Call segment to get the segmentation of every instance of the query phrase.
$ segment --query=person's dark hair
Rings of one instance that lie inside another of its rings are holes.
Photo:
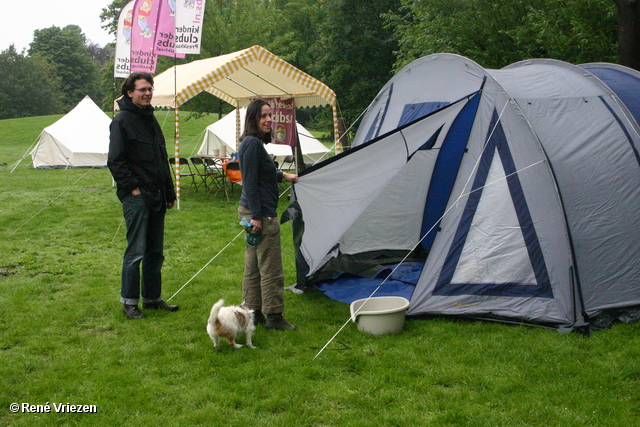
[[[149,73],[143,72],[136,72],[130,74],[123,83],[121,90],[122,95],[128,96],[128,92],[135,90],[135,82],[138,80],[143,79],[150,83],[153,87],[154,83],[153,76]]]
[[[261,116],[262,107],[269,104],[265,99],[258,98],[251,101],[247,108],[245,117],[244,130],[241,136],[241,140],[250,135],[257,137],[264,142],[267,143],[272,140],[272,132],[266,133],[262,132],[257,126]]]

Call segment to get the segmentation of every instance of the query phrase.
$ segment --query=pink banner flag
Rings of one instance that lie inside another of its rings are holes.
[[[136,0],[133,9],[133,20],[131,44],[130,67],[130,72],[140,71],[154,73],[156,68],[157,56],[153,52],[154,42],[160,4],[160,0]]]
[[[158,22],[155,34],[155,39],[153,53],[157,55],[180,58],[185,58],[187,54],[179,53],[175,53],[174,44],[176,5],[176,0],[157,0],[162,2],[160,6]]]
[[[272,110],[272,127],[275,132],[275,141],[272,141],[273,143],[287,145],[294,147],[297,145],[295,113],[295,106],[294,97],[283,101],[279,98],[271,98],[266,100],[270,103]]]

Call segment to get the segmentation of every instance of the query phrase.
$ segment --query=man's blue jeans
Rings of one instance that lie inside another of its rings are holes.
[[[137,305],[142,293],[142,301],[148,303],[154,303],[161,300],[161,289],[162,285],[161,270],[164,259],[163,250],[165,211],[157,212],[147,207],[141,195],[128,194],[122,201],[123,209],[127,230],[127,247],[125,251],[122,270],[121,299],[122,304]],[[142,274],[139,266],[142,262]]]

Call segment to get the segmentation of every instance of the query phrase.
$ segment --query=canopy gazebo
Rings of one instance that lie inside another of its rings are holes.
[[[336,142],[336,151],[341,152],[338,136],[337,101],[334,91],[323,83],[288,63],[260,46],[256,45],[240,51],[172,67],[154,78],[154,89],[153,106],[175,108],[175,152],[176,186],[179,209],[180,203],[180,188],[179,165],[180,150],[179,141],[179,107],[193,97],[204,91],[208,92],[234,106],[238,112],[240,107],[246,107],[252,99],[257,97],[286,99],[295,98],[295,107],[331,106],[333,111],[334,138]],[[236,113],[236,145],[240,142],[240,116]]]

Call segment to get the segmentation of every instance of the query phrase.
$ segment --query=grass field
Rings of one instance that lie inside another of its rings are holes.
[[[237,190],[231,200],[198,192],[184,193],[180,210],[170,210],[166,220],[165,300],[184,287],[171,301],[182,308],[176,313],[147,312],[146,320],[126,320],[118,303],[120,266],[125,241],[121,210],[107,169],[34,170],[26,157],[11,174],[12,166],[28,149],[42,129],[60,116],[0,121],[0,165],[1,182],[0,209],[0,426],[218,426],[559,426],[628,427],[640,425],[640,324],[620,324],[587,337],[531,327],[448,319],[408,319],[401,335],[374,337],[359,332],[349,323],[319,357],[313,358],[349,318],[349,307],[316,293],[286,294],[286,317],[299,327],[294,331],[267,331],[259,326],[254,336],[255,350],[245,348],[235,351],[224,343],[217,353],[204,329],[211,305],[221,297],[234,304],[240,302],[244,244],[236,218]],[[193,153],[204,127],[214,120],[209,116],[186,121],[181,126],[183,154]],[[287,286],[295,281],[290,226],[283,225],[283,250]],[[172,135],[173,117],[158,113],[168,135]],[[76,405],[89,405],[90,413],[70,413]],[[185,285],[205,265],[233,240],[229,247]]]

